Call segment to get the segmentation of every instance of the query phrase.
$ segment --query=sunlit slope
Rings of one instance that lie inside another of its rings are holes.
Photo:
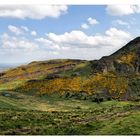
[[[109,56],[104,57],[99,60],[88,61],[82,60],[72,60],[68,59],[64,60],[62,59],[45,61],[41,61],[33,62],[27,65],[17,67],[17,68],[6,71],[0,74],[0,90],[11,90],[28,94],[33,95],[39,95],[39,96],[47,94],[48,95],[53,94],[57,94],[61,96],[71,97],[75,96],[77,98],[81,99],[85,99],[85,100],[89,98],[95,100],[101,100],[99,101],[115,99],[120,100],[139,100],[140,96],[140,53],[140,38],[138,37],[127,44],[119,50]]]

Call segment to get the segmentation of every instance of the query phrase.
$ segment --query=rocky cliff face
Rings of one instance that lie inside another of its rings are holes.
[[[118,72],[116,73],[130,74],[134,73],[136,74],[140,73],[140,37],[137,38],[133,40],[122,48],[113,54],[109,56],[101,58],[100,60],[92,61],[93,74],[94,73],[99,72],[103,72],[105,73],[111,71]]]
[[[116,52],[109,56],[103,57],[99,60],[97,60],[91,61],[92,65],[92,73],[96,75],[96,74],[100,73],[101,74],[106,74],[113,73],[118,77],[125,77],[128,82],[128,86],[126,91],[120,99],[123,99],[138,100],[139,102],[140,98],[140,37],[138,37],[136,38],[127,44]],[[110,80],[111,82],[111,79]]]

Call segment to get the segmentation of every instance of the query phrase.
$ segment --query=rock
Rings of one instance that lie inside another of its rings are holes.
[[[2,93],[2,95],[6,97],[10,97],[11,95],[8,93]]]
[[[47,75],[45,79],[49,80],[57,78],[59,78],[61,77],[57,74],[51,74]]]
[[[7,73],[1,72],[0,75],[0,77],[5,75]]]
[[[114,61],[114,65],[116,72],[121,73],[126,73],[124,74],[128,73],[132,73],[136,71],[135,70],[134,67],[131,66],[127,64],[121,63],[117,63],[119,62]]]

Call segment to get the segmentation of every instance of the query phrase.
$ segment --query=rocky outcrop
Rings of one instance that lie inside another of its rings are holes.
[[[138,37],[130,42],[119,50],[111,55],[106,57],[103,57],[99,60],[92,61],[92,65],[93,73],[103,72],[104,73],[111,71],[117,72],[118,73],[131,74],[136,73],[136,74],[140,73],[140,37]]]
[[[0,74],[0,77],[5,75],[4,71],[3,73],[2,71]]]

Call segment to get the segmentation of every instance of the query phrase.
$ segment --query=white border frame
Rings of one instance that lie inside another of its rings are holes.
[[[4,1],[0,1],[0,4],[12,4],[10,5],[14,4],[12,5],[17,4],[48,4],[63,5],[61,4],[65,5],[63,4],[70,5],[86,5],[90,4],[97,5],[112,4],[140,4],[140,0],[22,0],[24,1],[20,0],[2,0]]]
[[[33,4],[40,4],[57,5],[104,5],[121,4],[140,4],[140,0],[23,0],[25,1],[19,0],[2,0],[4,1],[0,1],[0,5],[6,4],[11,5],[26,4],[24,5]],[[16,140],[20,140],[18,139],[25,140],[25,139],[27,140],[31,139],[36,140],[44,140],[48,139],[67,140],[65,139],[69,140],[73,139],[78,140],[86,140],[84,139],[92,140],[96,139],[101,140],[99,139],[108,140],[118,140],[118,137],[120,140],[123,139],[132,139],[139,140],[140,138],[139,136],[106,136],[60,136],[46,136],[48,137],[42,136],[25,136],[27,137],[19,136],[14,137],[12,136],[0,136],[0,139],[4,139],[9,140],[13,139]]]

